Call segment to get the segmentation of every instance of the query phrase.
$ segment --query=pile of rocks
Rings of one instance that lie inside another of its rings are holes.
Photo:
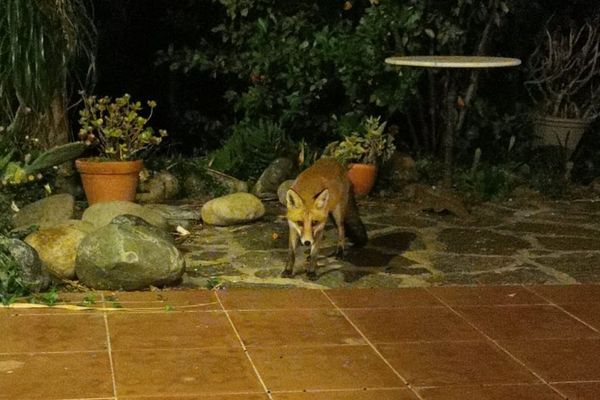
[[[19,232],[27,232],[33,225],[38,229],[25,237],[24,242],[14,238],[5,244],[23,267],[24,274],[40,291],[49,286],[50,277],[62,280],[79,280],[81,284],[94,289],[121,290],[135,290],[155,286],[164,286],[178,281],[185,269],[185,262],[170,233],[180,227],[188,229],[202,219],[205,224],[224,226],[247,223],[260,219],[266,212],[261,199],[277,198],[277,189],[281,182],[295,173],[293,162],[287,159],[279,159],[267,168],[255,186],[253,194],[243,191],[216,198],[205,203],[199,212],[195,209],[163,204],[140,204],[123,201],[97,203],[84,210],[80,219],[75,219],[75,201],[71,194],[57,194],[27,205],[13,216],[13,223]],[[163,201],[177,189],[175,184],[161,185],[151,183],[158,180],[172,182],[160,174],[154,174],[153,178],[146,181],[149,188],[137,201]],[[157,195],[151,190],[153,186],[165,188]]]

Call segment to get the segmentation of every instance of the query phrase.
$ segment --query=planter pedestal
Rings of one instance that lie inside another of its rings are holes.
[[[131,161],[108,161],[106,162],[81,159],[76,161],[76,167],[81,176],[82,182],[87,199],[90,205],[95,203],[118,200],[129,201],[135,201],[136,192],[139,179],[139,173],[143,167],[143,163],[141,160]]]

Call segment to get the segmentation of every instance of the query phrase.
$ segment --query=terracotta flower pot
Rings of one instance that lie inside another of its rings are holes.
[[[347,175],[353,187],[354,194],[358,196],[362,196],[369,193],[374,185],[377,174],[377,166],[373,164],[362,164],[350,164]]]
[[[131,161],[97,161],[90,159],[80,159],[76,161],[76,167],[81,176],[84,190],[89,204],[117,200],[134,201],[139,178],[139,173],[143,167],[143,163],[141,160]]]

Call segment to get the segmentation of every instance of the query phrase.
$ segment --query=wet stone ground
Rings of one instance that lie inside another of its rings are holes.
[[[187,268],[182,285],[196,287],[211,287],[215,285],[230,287],[394,287],[469,284],[540,284],[600,282],[600,200],[552,201],[488,203],[470,209],[470,218],[460,218],[451,214],[423,211],[415,204],[389,198],[359,202],[361,214],[369,233],[369,245],[360,249],[350,249],[343,262],[331,256],[335,250],[336,236],[332,225],[328,227],[318,264],[317,281],[309,281],[303,271],[304,254],[298,254],[295,278],[279,278],[287,259],[287,225],[283,217],[284,207],[275,202],[266,203],[268,213],[259,221],[248,225],[228,227],[197,226],[191,229],[192,234],[179,248],[185,253]]]

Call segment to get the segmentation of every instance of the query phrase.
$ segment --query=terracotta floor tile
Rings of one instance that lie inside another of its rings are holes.
[[[599,336],[600,335],[554,306],[525,306],[503,307],[484,306],[480,307],[461,307],[455,308],[460,312],[470,321],[493,339],[517,339],[562,338],[571,338]]]
[[[519,385],[481,386],[471,386],[443,387],[423,389],[419,391],[424,400],[513,400],[560,400],[563,398],[545,384],[537,384],[535,385]]]
[[[563,394],[567,396],[569,400],[595,400],[600,399],[600,382],[588,382],[586,383],[576,383],[554,384],[552,385],[556,388]]]
[[[472,340],[483,339],[483,336],[457,315],[448,308],[408,308],[406,309],[349,309],[344,311],[350,319],[367,337],[371,341],[375,343],[390,343],[403,341],[464,340]]]
[[[507,349],[508,351],[549,382],[577,381],[600,380],[600,339],[577,339],[575,340],[543,340],[521,341],[501,341],[500,345]]]
[[[50,400],[54,399],[107,398],[112,398],[113,390],[109,359],[107,351],[97,353],[73,353],[0,355],[0,399],[10,400],[39,399]]]
[[[312,309],[310,310],[246,311],[230,311],[231,318],[245,345],[250,346],[314,345],[339,344],[365,344],[364,340],[339,311],[333,310],[326,310]]]
[[[332,391],[293,393],[272,393],[273,400],[415,400],[418,398],[408,389],[394,389],[390,390],[368,390],[346,391]]]
[[[228,347],[241,347],[239,340],[235,334],[224,312],[164,312],[158,313],[131,313],[109,314],[107,318],[113,351],[125,350],[179,348]]]
[[[554,303],[561,304],[575,302],[600,302],[600,284],[584,284],[580,285],[538,285],[530,287],[533,291],[547,298]]]
[[[152,396],[185,395],[250,392],[262,393],[262,388],[248,360],[241,349],[202,349],[200,350],[166,350],[152,351],[118,352],[113,353],[117,386],[118,396]]]
[[[161,397],[151,396],[150,397],[142,396],[143,397],[137,396],[132,397],[126,396],[119,396],[119,399],[126,400],[270,400],[266,394],[252,394],[242,393],[240,394],[216,394],[196,395],[190,396],[186,395],[178,396],[159,396]]]
[[[85,314],[9,315],[0,316],[0,324],[2,328],[0,332],[0,353],[35,352],[76,351],[102,350],[107,349],[105,324],[102,314],[97,313],[93,314]]]
[[[403,383],[374,351],[368,346],[335,346],[331,347],[296,347],[262,348],[248,349],[251,357],[268,388],[273,391],[296,390],[322,390],[345,389],[382,388],[395,388],[404,387]]]
[[[473,287],[434,287],[426,289],[431,293],[439,297],[445,302],[452,306],[471,305],[504,305],[527,304],[548,304],[545,300],[528,290],[520,286],[477,286]]]
[[[449,342],[427,343],[406,343],[395,345],[377,345],[383,355],[400,374],[411,384],[417,386],[440,386],[466,384],[532,383],[537,382],[535,376],[522,367],[516,361],[489,342]]]
[[[229,310],[240,309],[248,310],[269,309],[288,309],[311,308],[333,308],[332,302],[318,290],[292,289],[269,289],[265,290],[249,289],[229,289],[227,290],[219,291],[218,295],[224,307]]]
[[[600,331],[600,303],[571,303],[567,304],[563,304],[562,307],[567,311],[571,313],[596,329]]]
[[[109,306],[114,305],[121,306],[128,309],[137,309],[141,311],[163,311],[168,307],[178,311],[197,311],[220,310],[221,308],[216,298],[214,291],[202,290],[181,290],[177,291],[152,291],[130,292],[104,292],[105,305]]]
[[[442,306],[442,304],[431,295],[421,288],[391,289],[379,288],[377,289],[330,289],[325,292],[334,302],[339,308],[382,308],[403,307],[426,306]]]

